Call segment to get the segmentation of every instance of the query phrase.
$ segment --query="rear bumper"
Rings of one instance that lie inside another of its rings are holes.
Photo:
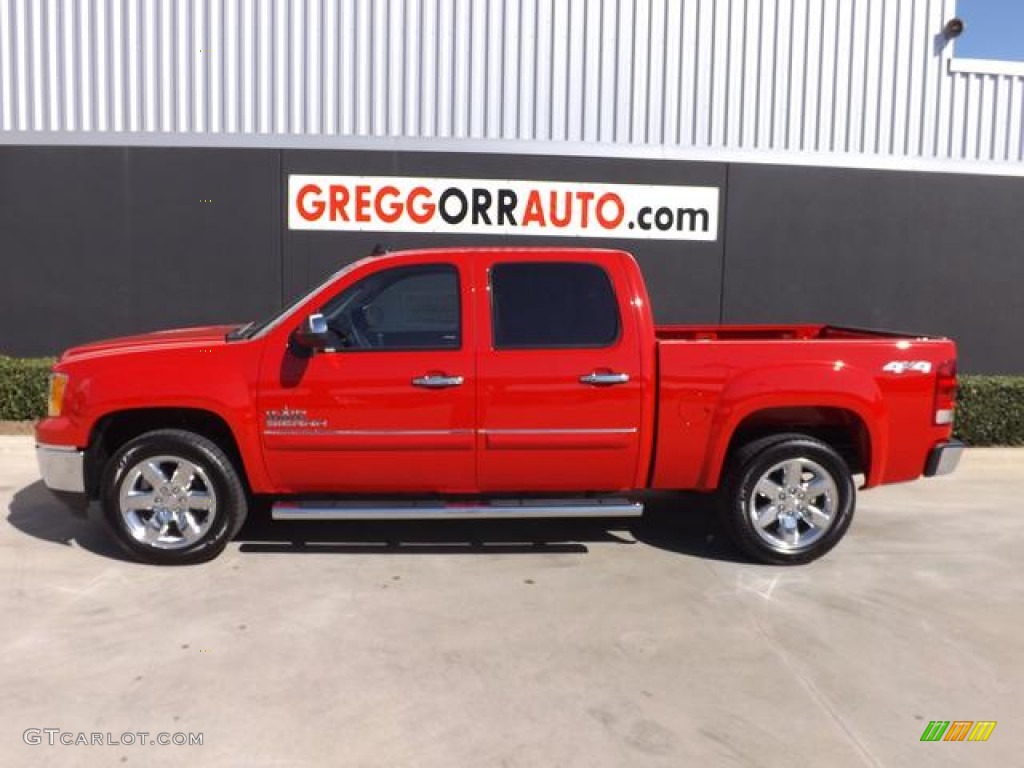
[[[964,449],[966,447],[964,443],[958,440],[951,440],[935,446],[929,454],[923,474],[928,477],[950,474],[957,468]]]
[[[84,460],[84,451],[74,447],[43,444],[37,444],[36,451],[38,465],[44,484],[56,497],[78,514],[83,514],[89,504],[85,489]]]

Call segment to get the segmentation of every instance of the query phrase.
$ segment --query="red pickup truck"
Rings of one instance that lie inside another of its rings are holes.
[[[216,556],[239,530],[256,497],[269,497],[274,520],[638,516],[646,489],[719,491],[724,520],[738,547],[757,560],[778,564],[807,562],[830,550],[849,528],[855,505],[854,475],[863,475],[865,487],[951,472],[964,446],[951,438],[956,387],[955,346],[951,340],[822,326],[655,326],[642,276],[634,259],[626,252],[590,249],[475,248],[413,251],[367,258],[344,268],[308,295],[265,322],[164,332],[85,345],[66,351],[52,371],[48,417],[37,426],[37,453],[45,484],[80,512],[97,499],[114,534],[132,555],[153,563],[194,563]]]

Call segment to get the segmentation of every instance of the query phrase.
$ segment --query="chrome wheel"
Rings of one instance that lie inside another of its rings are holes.
[[[119,510],[126,529],[134,540],[146,546],[164,550],[182,549],[193,545],[209,531],[217,515],[217,494],[205,470],[200,466],[179,456],[160,455],[150,457],[138,462],[124,473],[119,490]]]
[[[796,457],[773,465],[758,479],[749,498],[746,511],[757,535],[774,550],[781,552],[793,552],[810,548],[829,531],[835,521],[840,501],[836,481],[822,465],[808,458]]]

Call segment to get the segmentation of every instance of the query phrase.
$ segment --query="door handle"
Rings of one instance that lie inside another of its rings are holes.
[[[412,381],[413,386],[434,389],[440,389],[461,386],[464,382],[463,376],[449,376],[441,374],[430,374],[424,376],[413,378]]]
[[[593,386],[608,386],[627,383],[630,379],[629,374],[625,373],[605,372],[594,372],[582,376],[578,379],[581,383]]]

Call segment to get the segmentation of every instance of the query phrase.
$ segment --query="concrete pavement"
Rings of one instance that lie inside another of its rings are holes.
[[[738,560],[706,509],[690,500],[661,502],[653,520],[641,523],[439,523],[286,525],[257,520],[212,564],[163,569],[125,561],[102,526],[72,518],[39,484],[30,437],[0,437],[0,764],[7,766],[119,765],[274,766],[581,766],[1024,766],[1024,450],[971,449],[956,475],[863,493],[851,533],[825,560],[799,568],[762,567]],[[24,744],[25,730],[47,728],[122,742],[123,733],[202,733],[203,745],[72,745]],[[996,720],[988,743],[919,742],[929,720]]]

